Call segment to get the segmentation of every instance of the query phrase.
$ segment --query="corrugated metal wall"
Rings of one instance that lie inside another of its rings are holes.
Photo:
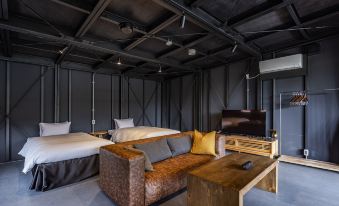
[[[112,129],[113,118],[122,118],[133,117],[138,125],[160,126],[161,122],[161,83],[149,80],[133,79],[117,76],[102,74],[95,74],[94,79],[94,99],[92,99],[93,88],[92,79],[94,73],[63,68],[46,66],[24,63],[4,61],[0,61],[0,162],[16,160],[22,158],[17,153],[19,152],[28,137],[38,136],[38,122],[55,122],[72,121],[72,132],[90,132],[93,126],[93,130],[103,130]],[[92,125],[92,105],[94,101],[94,113],[95,125]]]
[[[247,60],[234,63],[227,66],[216,68],[192,75],[169,80],[164,83],[163,92],[163,112],[162,126],[184,130],[198,129],[207,131],[220,129],[220,117],[222,109],[264,108],[267,112],[267,128],[279,130],[280,121],[279,110],[279,92],[295,91],[310,89],[339,88],[339,74],[337,52],[339,45],[339,39],[320,42],[320,52],[307,53],[307,75],[293,75],[285,74],[281,77],[258,79],[248,80],[248,99],[247,95],[247,82],[244,75],[248,72],[253,76],[258,73],[256,63]],[[310,100],[307,107],[289,107],[289,96],[284,96],[282,100],[282,138],[281,151],[283,155],[302,156],[304,147],[310,150],[309,158],[319,160],[339,163],[339,93],[318,92],[310,95]],[[278,57],[306,51],[299,48],[274,54]]]
[[[206,131],[220,129],[221,111],[224,109],[242,109],[247,107],[246,94],[246,83],[245,74],[250,71],[249,61],[245,60],[239,62],[205,71],[195,74],[169,80],[164,83],[163,92],[163,126],[184,131],[189,130],[198,129]],[[249,98],[249,103],[248,107],[254,109],[256,106],[255,92],[256,94],[256,84],[250,84],[250,91],[254,93],[254,98]]]

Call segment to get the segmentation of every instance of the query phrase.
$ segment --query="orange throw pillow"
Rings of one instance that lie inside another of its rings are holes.
[[[216,133],[215,131],[208,133],[204,135],[198,131],[196,130],[195,129],[193,136],[194,139],[193,144],[191,151],[191,153],[196,154],[206,154],[216,156],[215,147],[215,139]]]

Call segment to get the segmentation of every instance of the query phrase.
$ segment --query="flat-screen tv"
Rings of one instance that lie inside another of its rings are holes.
[[[262,110],[223,110],[222,115],[222,132],[226,134],[234,134],[247,135],[265,137],[266,135],[266,111]]]

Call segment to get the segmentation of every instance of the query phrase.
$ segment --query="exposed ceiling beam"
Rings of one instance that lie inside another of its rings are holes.
[[[307,26],[321,21],[324,20],[328,19],[337,15],[339,15],[339,11],[335,9],[332,11],[327,11],[327,8],[325,13],[324,11],[321,16],[313,17],[313,18],[303,22],[296,26],[284,26],[277,28],[271,29],[274,30],[278,30],[295,29]],[[253,42],[257,40],[265,37],[276,33],[280,31],[271,31],[273,32],[265,33],[261,34],[255,37],[248,41],[249,42]]]
[[[154,2],[167,9],[181,16],[184,11],[187,18],[192,22],[211,32],[213,32],[219,36],[228,39],[231,43],[235,42],[245,51],[253,56],[260,57],[261,55],[260,51],[256,48],[255,48],[244,42],[244,39],[240,36],[234,34],[234,30],[225,24],[222,28],[220,27],[224,23],[217,20],[213,17],[207,14],[203,14],[199,9],[195,8],[189,8],[183,5],[182,1],[178,2],[173,0],[153,0]]]
[[[103,67],[108,64],[108,63],[114,59],[115,55],[111,55],[111,56],[107,58],[102,62],[96,65],[93,69],[93,70],[97,70]]]
[[[10,32],[6,30],[1,30],[0,33],[3,45],[3,52],[6,57],[11,57],[12,55],[12,48],[10,36]],[[9,15],[8,14],[8,0],[2,0],[0,1],[1,5],[1,19],[8,20]]]
[[[234,47],[232,46],[233,47],[226,46],[222,46],[216,49],[210,50],[212,51],[207,52],[207,55],[200,57],[184,62],[185,65],[200,61],[209,57],[213,57],[212,58],[224,51],[228,49],[230,50]],[[228,61],[226,60],[224,60],[224,63],[228,63]]]
[[[143,61],[152,62],[152,63],[165,65],[176,68],[186,70],[192,70],[193,68],[185,66],[180,64],[175,61],[165,60],[161,60],[157,59],[152,55],[142,55],[131,52],[127,52],[122,50],[116,45],[111,43],[104,42],[93,42],[83,41],[70,36],[66,35],[62,37],[58,36],[48,33],[44,32],[44,28],[40,28],[44,25],[36,26],[33,22],[21,19],[20,21],[13,20],[13,17],[8,21],[0,20],[0,29],[4,29],[7,30],[37,37],[43,39],[54,41],[59,43],[68,45],[69,44],[78,47],[104,53],[112,54],[116,54],[118,55],[136,59]]]
[[[122,22],[130,22],[132,23],[134,27],[134,31],[144,35],[144,37],[147,33],[145,26],[144,26],[139,23],[132,20],[107,11],[103,11],[102,15],[99,17],[101,20],[109,22],[114,24],[117,25]],[[52,1],[59,4],[78,11],[88,14],[90,13],[88,6],[85,5],[87,4],[81,4],[76,0],[50,0]],[[181,50],[190,48],[189,47],[189,45],[185,45],[174,40],[173,41],[173,45],[178,47],[178,50],[174,51],[170,51],[172,55]],[[154,36],[152,38],[165,42],[168,40],[166,38]],[[106,63],[102,64],[97,64],[94,69],[96,70],[100,68],[99,65],[102,66],[106,64]],[[218,61],[224,62],[223,59],[212,57]],[[202,51],[197,51],[197,53],[204,56],[205,55]],[[165,54],[164,57],[167,56],[171,56]],[[203,38],[201,42],[205,39]],[[197,44],[200,43],[200,42],[197,42]],[[163,57],[158,57],[161,58]]]
[[[48,49],[35,47],[25,45],[14,43],[12,43],[13,47],[16,48],[16,47],[19,48],[27,49],[36,52],[41,52],[53,54],[58,54],[59,52],[60,51]],[[74,54],[69,54],[69,56],[74,57],[86,59],[94,62],[97,61],[104,61],[102,60],[91,57],[85,56]]]
[[[173,16],[169,18],[152,29],[144,34],[144,36],[136,40],[128,45],[123,49],[126,51],[128,51],[134,48],[138,45],[140,44],[144,41],[149,37],[156,34],[174,22],[180,17],[176,15],[173,15]],[[94,67],[94,70],[98,70],[99,69],[103,66],[109,63],[115,56],[116,55],[111,55],[113,56],[108,57],[105,61],[99,64]]]
[[[128,51],[132,49],[146,40],[147,38],[152,36],[164,29],[180,18],[180,16],[176,15],[174,15],[172,16],[149,31],[142,37],[136,40],[125,47],[124,50]]]
[[[296,25],[296,26],[300,27],[302,24],[300,20],[300,18],[293,4],[288,4],[287,7],[287,9],[294,22]],[[310,39],[310,37],[306,31],[304,30],[300,30],[299,33],[306,39]],[[284,2],[289,2],[289,0],[284,0]]]
[[[84,36],[88,30],[92,27],[95,22],[100,16],[105,9],[111,2],[111,0],[99,0],[97,4],[95,6],[92,11],[85,20],[77,31],[74,36],[76,38],[80,38]],[[74,48],[73,45],[68,45],[65,51],[57,58],[56,63],[56,64],[60,64],[63,60],[72,50]]]
[[[280,1],[269,1],[251,9],[241,14],[230,18],[231,19],[227,22],[226,22],[228,26],[235,27],[260,17],[277,10],[285,7],[290,4],[290,0],[287,0],[282,2]]]
[[[325,40],[334,38],[338,38],[339,36],[339,34],[337,33],[333,33],[328,35],[315,38],[299,41],[289,45],[286,45],[286,44],[278,48],[264,50],[263,52],[264,54],[268,54],[274,52],[281,52],[281,51],[294,48],[299,47],[313,43]]]
[[[212,38],[212,35],[208,34],[210,35],[206,35],[190,42],[178,48],[174,49],[170,51],[160,55],[159,57],[158,55],[158,58],[162,58],[173,55],[174,54],[185,49],[185,48],[189,48],[194,46],[204,41],[208,40]]]

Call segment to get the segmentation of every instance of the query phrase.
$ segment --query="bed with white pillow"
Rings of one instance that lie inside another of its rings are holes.
[[[180,133],[180,132],[181,131],[164,128],[155,127],[141,126],[135,126],[132,118],[128,119],[114,119],[116,129],[107,131],[111,136],[111,141],[118,143],[123,142],[142,139],[160,136],[175,134]]]
[[[95,137],[85,133],[69,133],[71,122],[66,122],[62,123],[40,123],[40,137],[34,137],[28,138],[19,154],[25,158],[23,172],[26,173],[32,170],[33,178],[30,188],[39,191],[44,191],[61,186],[77,182],[92,176],[98,174],[98,168],[99,160],[98,156],[100,147],[106,145],[113,144],[111,141]]]

